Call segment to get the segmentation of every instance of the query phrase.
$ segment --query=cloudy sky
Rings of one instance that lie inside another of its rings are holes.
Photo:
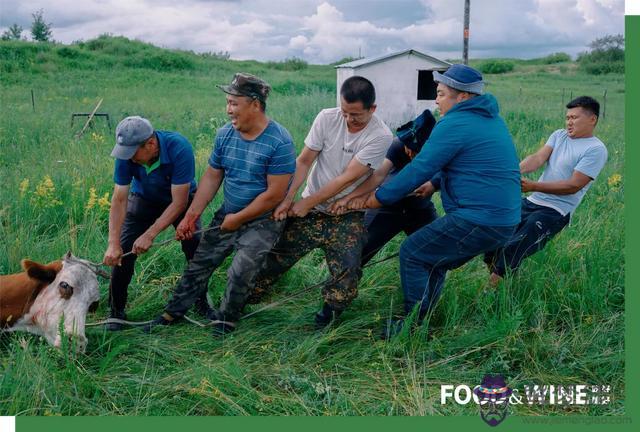
[[[25,28],[24,36],[28,36],[33,12],[43,8],[46,22],[52,22],[53,38],[62,43],[90,39],[105,33],[146,41],[160,46],[204,52],[228,51],[234,59],[276,60],[293,57],[302,58],[312,63],[329,63],[348,56],[373,56],[410,48],[443,58],[461,58],[464,0],[136,0],[0,0],[0,32],[15,22]],[[470,57],[477,58],[493,56],[531,58],[561,51],[574,55],[585,50],[590,41],[602,35],[624,33],[624,0],[471,0]]]

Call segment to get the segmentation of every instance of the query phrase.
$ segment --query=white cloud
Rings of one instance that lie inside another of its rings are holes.
[[[446,0],[402,0],[392,9],[382,0],[363,1],[361,9],[354,7],[351,0],[281,0],[269,2],[253,0],[217,1],[193,0],[83,0],[32,0],[28,2],[15,0],[0,0],[0,31],[15,22],[26,28],[30,26],[32,12],[43,8],[47,22],[53,22],[53,38],[66,44],[75,40],[93,38],[105,32],[151,42],[160,46],[198,51],[229,51],[233,58],[266,60],[297,56],[312,62],[331,62],[347,56],[372,56],[407,48],[414,48],[443,58],[460,57],[462,38],[463,3]],[[483,0],[472,2],[470,52],[471,57],[496,56],[532,57],[563,50],[573,54],[583,50],[596,37],[624,32],[624,0]],[[396,18],[375,14],[378,9],[387,14],[392,11]]]

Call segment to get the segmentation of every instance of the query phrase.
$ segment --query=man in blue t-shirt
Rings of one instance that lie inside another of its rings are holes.
[[[443,74],[434,71],[434,81],[438,82],[436,100],[442,117],[433,130],[423,150],[399,173],[389,182],[370,194],[366,203],[366,208],[377,208],[397,202],[427,182],[432,191],[439,187],[446,215],[421,228],[406,239],[400,248],[400,268],[405,314],[409,314],[417,306],[418,323],[433,309],[441,293],[447,271],[460,267],[474,257],[502,246],[511,236],[520,220],[520,202],[518,159],[511,137],[504,121],[500,116],[497,102],[491,94],[483,94],[484,81],[480,72],[466,65],[454,64]],[[385,338],[397,334],[404,325],[403,319],[389,321],[382,334]]]
[[[115,185],[110,209],[108,246],[102,262],[113,267],[109,293],[110,318],[125,319],[128,286],[133,274],[136,257],[149,249],[157,235],[170,225],[178,226],[196,189],[195,174],[195,160],[191,145],[186,138],[175,132],[155,130],[147,119],[137,116],[132,116],[121,120],[116,129],[116,144],[110,156],[116,158],[114,176]],[[182,249],[188,261],[193,257],[199,240],[197,236],[182,242]],[[205,296],[198,300],[198,310],[204,314],[209,313]],[[120,330],[123,324],[112,322],[106,325],[109,330]],[[134,253],[122,258],[123,254],[130,252]]]
[[[265,114],[266,100],[271,87],[258,77],[238,72],[229,86],[217,86],[227,94],[227,113],[231,121],[218,130],[207,170],[201,178],[198,190],[183,220],[177,228],[177,238],[186,240],[192,236],[198,219],[224,183],[224,202],[215,214],[208,230],[204,233],[194,257],[190,262],[163,313],[142,330],[149,333],[154,326],[171,324],[183,316],[200,295],[206,291],[211,274],[232,252],[236,252],[229,269],[226,290],[220,306],[208,316],[214,322],[214,336],[234,329],[254,285],[257,274],[267,254],[279,238],[284,222],[271,219],[271,211],[285,198],[295,166],[295,150],[291,136],[286,129]]]
[[[512,238],[501,248],[486,255],[485,260],[491,272],[490,282],[495,285],[505,275],[507,268],[514,272],[519,266],[523,259],[544,248],[547,242],[565,227],[586,193],[606,162],[608,154],[605,145],[593,134],[599,115],[599,104],[593,97],[581,96],[567,103],[566,128],[555,131],[541,149],[525,158],[520,164],[520,171],[524,174],[536,171],[546,163],[547,165],[538,181],[532,181],[525,178],[521,179],[521,188],[523,192],[534,192],[529,196],[522,199],[521,210],[522,220]]]

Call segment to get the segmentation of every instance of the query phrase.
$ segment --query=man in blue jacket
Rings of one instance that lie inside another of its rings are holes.
[[[434,71],[434,80],[438,82],[436,102],[442,117],[433,130],[424,150],[392,180],[369,195],[366,206],[370,209],[392,204],[402,199],[429,180],[431,191],[440,190],[445,216],[418,230],[403,242],[400,252],[401,281],[404,297],[404,313],[409,314],[417,305],[419,323],[434,306],[443,288],[446,271],[459,267],[476,256],[505,243],[513,233],[520,220],[520,177],[517,154],[506,124],[500,116],[497,101],[491,94],[483,94],[484,82],[480,73],[471,67],[454,63],[443,75]],[[389,338],[402,328],[403,320],[390,320],[382,334]]]

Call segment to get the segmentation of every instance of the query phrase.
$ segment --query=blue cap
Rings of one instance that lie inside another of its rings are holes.
[[[482,94],[484,85],[482,74],[474,68],[461,64],[453,64],[447,71],[442,74],[436,71],[433,72],[434,81],[447,85],[447,86],[460,91],[477,94]]]

